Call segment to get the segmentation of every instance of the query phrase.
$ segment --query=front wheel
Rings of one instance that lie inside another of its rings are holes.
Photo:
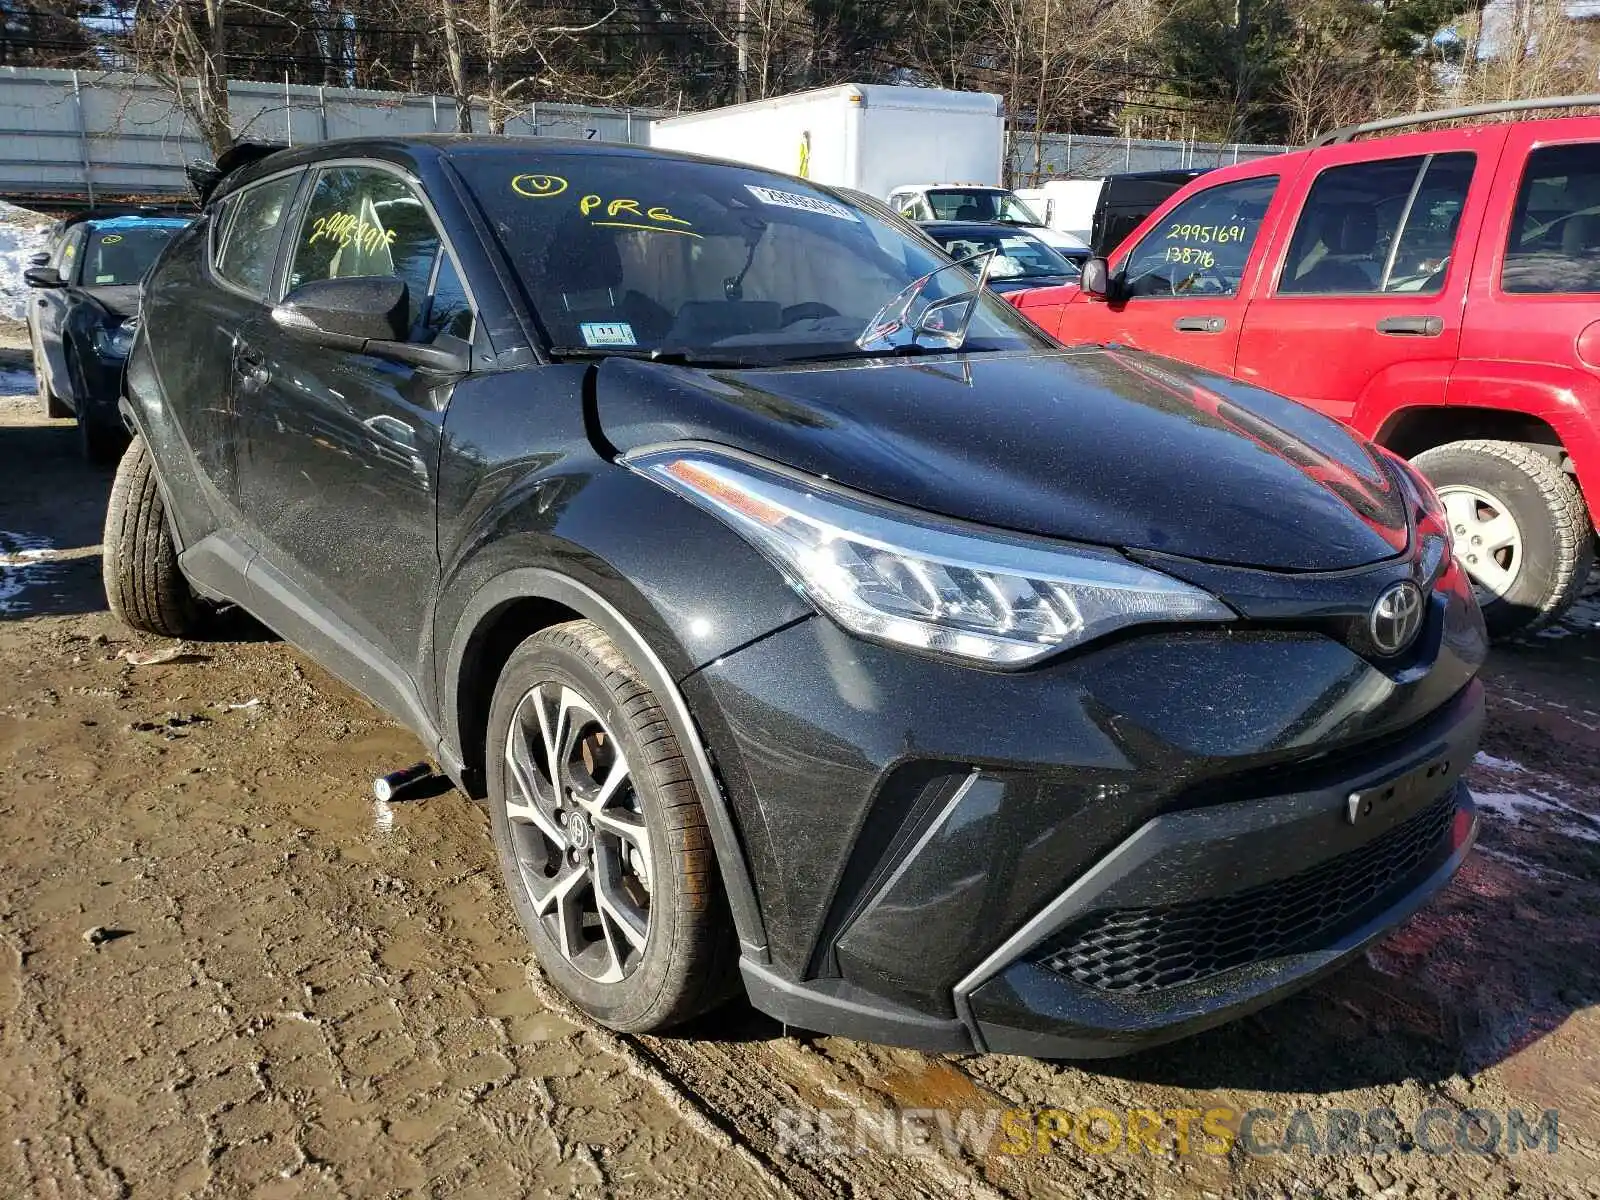
[[[494,693],[487,732],[488,787],[494,840],[514,906],[547,976],[566,996],[600,1022],[621,1032],[644,1032],[683,1022],[727,998],[735,982],[736,944],[701,802],[676,738],[655,695],[606,634],[592,622],[576,621],[545,629],[524,641],[509,659]]]
[[[1490,634],[1497,637],[1534,631],[1559,618],[1584,587],[1594,562],[1591,528],[1583,498],[1574,480],[1546,455],[1521,443],[1476,440],[1451,443],[1426,451],[1412,461],[1436,488],[1448,516],[1455,553],[1471,578]]]
[[[34,369],[36,380],[36,393],[44,415],[51,419],[59,419],[72,416],[74,411],[53,391],[48,381],[43,355],[36,352],[34,356]]]

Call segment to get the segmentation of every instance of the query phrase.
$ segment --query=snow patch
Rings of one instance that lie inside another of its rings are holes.
[[[1473,791],[1474,799],[1481,810],[1515,826],[1523,825],[1527,818],[1537,815],[1550,815],[1563,819],[1551,822],[1547,827],[1560,836],[1584,841],[1600,843],[1600,822],[1585,811],[1543,792],[1493,792]]]
[[[53,548],[49,539],[37,535],[0,530],[0,615],[19,614],[27,611],[27,604],[19,598],[27,587],[41,583],[41,572],[35,568],[41,565],[41,555]]]
[[[29,290],[23,279],[29,256],[43,249],[51,218],[24,208],[0,202],[0,315],[19,321],[24,318]]]
[[[1523,765],[1513,760],[1499,758],[1480,750],[1475,756],[1474,764],[1481,767],[1505,773],[1523,773],[1527,770]]]
[[[22,368],[0,366],[0,398],[15,396],[31,396],[37,390],[33,371]]]

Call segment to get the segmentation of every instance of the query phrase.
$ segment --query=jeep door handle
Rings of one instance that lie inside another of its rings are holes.
[[[1380,319],[1375,326],[1379,333],[1394,336],[1440,336],[1443,331],[1443,319],[1439,316],[1397,316]]]
[[[1173,326],[1176,331],[1184,332],[1219,333],[1226,327],[1226,318],[1215,316],[1204,317],[1181,317],[1175,320]]]

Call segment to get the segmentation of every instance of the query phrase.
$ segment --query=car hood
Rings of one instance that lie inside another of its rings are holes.
[[[80,286],[74,290],[95,302],[114,316],[126,318],[136,315],[139,305],[140,289],[138,285],[123,285],[119,286]]]
[[[1035,289],[1060,287],[1068,281],[1068,277],[1063,275],[1029,277],[1023,276],[1004,277],[997,279],[991,278],[987,285],[991,290],[999,294],[1008,294]]]
[[[1395,556],[1408,545],[1408,519],[1396,481],[1375,450],[1336,423],[1281,397],[1141,352],[1097,348],[1039,355],[992,354],[922,360],[900,358],[764,369],[705,370],[617,358],[602,361],[595,381],[600,431],[618,453],[680,440],[723,444],[918,509],[1014,531],[1233,564],[1298,571],[1347,569]]]

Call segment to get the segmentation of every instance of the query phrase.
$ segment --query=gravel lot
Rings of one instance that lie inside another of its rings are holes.
[[[234,640],[177,647],[128,634],[104,611],[98,541],[109,477],[79,463],[70,424],[43,420],[30,394],[0,399],[0,1141],[0,1196],[931,1196],[1599,1196],[1600,1166],[1600,580],[1559,629],[1496,653],[1489,670],[1491,722],[1472,780],[1487,811],[1481,847],[1444,897],[1362,961],[1291,1001],[1185,1044],[1088,1069],[1004,1056],[935,1057],[786,1031],[736,1003],[671,1039],[618,1037],[587,1024],[544,988],[503,896],[482,810],[454,791],[377,807],[369,779],[422,757],[416,740],[288,647],[243,622]],[[1315,1109],[1392,1109],[1407,1123],[1427,1109],[1560,1110],[1558,1152],[1349,1155],[1093,1152],[1067,1137],[1048,1155],[1005,1153],[1003,1132],[987,1144],[907,1153],[911,1138],[842,1155],[795,1137],[797,1116],[819,1108],[982,1113],[988,1109]],[[32,389],[13,327],[0,359],[0,395]]]

